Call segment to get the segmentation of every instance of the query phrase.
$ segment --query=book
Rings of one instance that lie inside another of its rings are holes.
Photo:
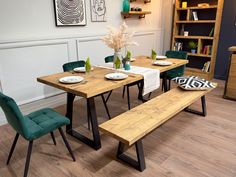
[[[198,16],[196,11],[192,11],[193,16],[193,20],[196,21],[198,20]]]
[[[209,72],[210,66],[210,61],[206,62],[205,62],[203,67],[202,70],[204,72]]]

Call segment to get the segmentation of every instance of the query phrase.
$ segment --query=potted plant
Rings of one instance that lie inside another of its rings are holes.
[[[196,48],[197,50],[198,43],[194,41],[189,41],[188,44],[188,46],[191,51],[191,53],[195,54],[196,52]]]

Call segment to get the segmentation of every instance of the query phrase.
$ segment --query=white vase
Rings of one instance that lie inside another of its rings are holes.
[[[117,59],[118,57],[120,61],[120,63],[122,63],[122,59],[123,57],[122,56],[121,49],[117,49],[119,50],[114,50],[114,54],[113,63],[113,67],[116,68],[115,65],[115,63]]]

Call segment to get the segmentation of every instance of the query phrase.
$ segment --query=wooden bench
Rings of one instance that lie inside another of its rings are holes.
[[[142,172],[146,168],[145,161],[142,144],[142,138],[143,138],[168,120],[183,110],[199,115],[206,116],[206,110],[205,95],[212,90],[200,91],[186,91],[179,88],[175,88],[157,97],[122,114],[100,125],[99,128],[102,132],[113,137],[119,141],[119,144],[117,154],[117,158],[129,164]],[[124,154],[126,148],[131,146],[135,144],[137,156],[137,160],[133,159],[127,155]],[[200,98],[202,103],[202,112],[197,111],[189,109],[189,106]]]

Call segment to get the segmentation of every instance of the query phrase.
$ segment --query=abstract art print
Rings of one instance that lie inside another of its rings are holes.
[[[91,21],[94,22],[106,22],[106,5],[105,0],[90,0],[91,10],[90,9],[91,13]]]
[[[85,0],[54,0],[55,10],[56,26],[71,26],[86,25],[86,15]]]

